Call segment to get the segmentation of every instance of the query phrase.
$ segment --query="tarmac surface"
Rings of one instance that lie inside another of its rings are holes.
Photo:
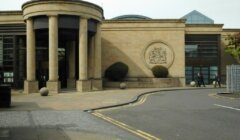
[[[19,91],[12,91],[12,103],[10,108],[0,108],[0,140],[41,140],[56,139],[60,140],[97,139],[118,139],[116,140],[125,139],[137,140],[143,138],[136,135],[109,123],[84,111],[85,110],[115,106],[126,104],[138,101],[138,97],[145,94],[163,90],[182,90],[187,88],[174,88],[162,89],[158,88],[148,89],[127,89],[126,90],[110,89],[99,91],[83,93],[79,93],[75,91],[66,90],[59,94],[51,94],[45,97],[42,96],[38,93],[26,95]],[[196,89],[190,87],[186,89]]]
[[[189,90],[167,91],[163,91],[157,92],[146,97],[147,96],[142,97],[145,101],[137,105],[133,104],[128,106],[103,110],[99,110],[102,116],[106,116],[112,119],[138,129],[147,133],[156,139],[169,140],[239,140],[240,136],[240,121],[239,117],[240,109],[240,98],[231,99],[233,98],[224,98],[217,96],[213,93],[219,93],[224,92],[225,89],[220,88],[214,89],[209,89],[201,88],[203,89]]]

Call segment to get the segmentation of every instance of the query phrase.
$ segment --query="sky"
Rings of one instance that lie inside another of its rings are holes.
[[[122,15],[131,14],[143,15],[151,18],[158,19],[178,19],[182,17],[192,11],[196,10],[214,20],[216,24],[224,24],[224,28],[240,28],[240,0],[84,0],[90,2],[91,2],[103,7],[104,11],[104,15],[106,19],[110,19],[114,17]],[[21,5],[28,0],[0,0],[0,11],[13,10],[21,10]]]

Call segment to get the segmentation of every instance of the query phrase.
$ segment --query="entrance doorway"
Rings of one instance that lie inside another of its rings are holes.
[[[44,87],[46,87],[47,82],[49,79],[49,47],[48,30],[44,30],[40,29],[42,30],[36,30],[36,62],[37,60],[36,67],[36,77],[39,82],[39,88]],[[68,68],[68,58],[67,60],[68,54],[67,50],[69,40],[72,39],[74,40],[75,38],[72,34],[71,37],[68,33],[66,36],[66,32],[59,29],[58,53],[58,79],[61,83],[61,88],[67,88]]]
[[[186,81],[188,85],[191,81],[196,81],[197,75],[198,73],[202,73],[202,74],[204,78],[204,83],[207,84],[211,84],[214,80],[216,72],[217,74],[218,72],[218,66],[186,66],[185,75],[186,73]]]

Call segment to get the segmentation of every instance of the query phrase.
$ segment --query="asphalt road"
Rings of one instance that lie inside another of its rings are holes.
[[[41,111],[0,111],[0,140],[141,140],[141,138],[118,127],[109,123],[108,123],[101,119],[95,117],[88,113],[86,113],[80,110],[70,111],[62,111],[46,110]]]
[[[147,97],[146,101],[142,104],[135,106],[131,106],[100,112],[104,115],[124,123],[137,129],[139,129],[163,140],[240,140],[240,99],[217,98],[208,94],[220,92],[225,90],[223,89],[203,89],[198,90],[191,90],[169,91],[162,91],[151,95]]]

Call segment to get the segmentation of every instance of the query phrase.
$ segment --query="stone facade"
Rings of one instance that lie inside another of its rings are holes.
[[[0,23],[1,25],[8,24],[23,24],[24,22],[23,18],[23,14],[22,11],[1,11],[0,14]]]
[[[35,1],[30,1],[22,5],[23,14],[23,18],[27,23],[27,75],[24,88],[28,89],[30,88],[28,83],[30,83],[37,80],[35,75],[36,69],[36,43],[35,38],[36,34],[34,25],[37,19],[42,16],[48,16],[49,56],[49,78],[47,83],[47,87],[51,93],[59,93],[61,85],[59,81],[59,66],[58,61],[59,33],[59,15],[72,16],[79,16],[79,28],[78,26],[79,34],[79,38],[75,42],[79,41],[78,46],[78,56],[72,56],[76,48],[73,44],[69,46],[69,62],[70,66],[69,73],[69,86],[71,87],[75,86],[72,80],[77,78],[75,74],[75,67],[71,63],[76,61],[78,59],[79,64],[78,73],[78,80],[76,80],[76,87],[77,91],[83,92],[86,91],[90,91],[92,83],[90,78],[89,67],[89,62],[93,61],[93,65],[95,69],[94,74],[92,78],[97,80],[101,80],[101,34],[100,25],[103,18],[103,12],[102,8],[90,3],[76,0],[69,1],[59,0],[46,0],[44,1],[39,0]],[[90,19],[95,20],[96,24],[96,31],[93,42],[95,44],[88,45],[88,30],[89,32],[88,22]],[[101,90],[101,82],[93,82],[94,86]],[[88,53],[89,49],[95,49],[95,50]],[[25,90],[25,92],[30,93],[29,90]],[[38,87],[34,87],[37,89],[38,89]],[[88,57],[91,56],[92,58]]]
[[[104,79],[105,70],[111,65],[116,62],[122,62],[128,65],[129,69],[128,76],[123,80],[127,83],[127,87],[168,87],[185,86],[185,69],[186,65],[185,46],[185,39],[186,35],[219,35],[221,42],[219,51],[220,57],[220,73],[224,82],[225,70],[226,65],[235,63],[234,59],[230,56],[224,53],[224,48],[226,44],[225,35],[240,32],[240,29],[223,29],[223,24],[186,24],[186,19],[152,19],[148,18],[140,19],[120,19],[104,20],[103,9],[95,4],[77,0],[33,0],[23,4],[22,11],[4,11],[0,12],[0,35],[9,35],[5,30],[5,26],[22,26],[24,31],[21,35],[26,37],[26,43],[22,43],[21,47],[26,49],[26,70],[24,86],[24,93],[31,93],[38,92],[40,82],[37,76],[36,52],[37,42],[36,37],[41,29],[49,32],[43,34],[48,36],[49,44],[47,45],[49,52],[47,61],[42,62],[41,66],[48,71],[49,76],[46,84],[50,92],[55,93],[59,93],[62,85],[59,80],[59,63],[58,50],[60,45],[58,40],[64,23],[60,23],[60,17],[71,18],[77,20],[76,27],[65,27],[77,33],[77,38],[67,40],[65,49],[67,53],[66,60],[68,62],[66,78],[67,88],[73,88],[80,92],[96,90],[102,90],[103,87],[119,87],[119,82],[114,83]],[[150,68],[156,65],[162,65],[168,68],[169,72],[169,79],[155,79]],[[16,31],[19,30],[14,28],[10,35],[16,32],[16,36],[20,34]],[[44,22],[44,24],[38,24],[37,21]],[[23,37],[20,42],[25,42]],[[44,20],[39,18],[45,18]]]
[[[184,50],[185,46],[184,43],[185,25],[184,20],[154,20],[132,21],[120,21],[108,20],[103,22],[102,27],[102,52],[103,77],[104,75],[104,71],[112,64],[120,61],[128,65],[129,69],[128,78],[138,78],[147,77],[152,78],[154,77],[152,73],[151,68],[155,65],[164,65],[158,62],[154,64],[149,64],[149,55],[147,58],[147,53],[156,47],[156,49],[162,45],[168,50],[167,56],[169,60],[168,60],[166,65],[169,70],[170,77],[177,77],[181,79],[181,85],[184,86],[185,84],[184,78],[185,76],[185,54]]]

